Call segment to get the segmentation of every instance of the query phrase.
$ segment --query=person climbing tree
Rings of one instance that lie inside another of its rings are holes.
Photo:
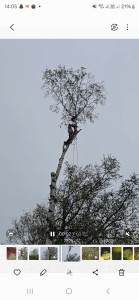
[[[74,138],[77,133],[77,124],[75,123],[71,124],[70,122],[68,126],[68,131],[69,137],[67,141],[64,141],[64,146],[66,146],[70,144],[70,142],[71,144]],[[75,122],[75,117],[72,117],[71,120],[73,122]]]

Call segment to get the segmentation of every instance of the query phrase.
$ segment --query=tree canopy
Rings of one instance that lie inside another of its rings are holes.
[[[71,68],[68,69],[64,66],[59,65],[57,69],[52,70],[47,68],[46,69],[43,74],[43,88],[45,95],[45,97],[52,96],[55,102],[49,107],[52,111],[57,113],[61,112],[61,123],[67,126],[67,122],[69,121],[72,116],[76,116],[78,123],[86,123],[87,119],[88,121],[93,122],[97,115],[95,111],[96,107],[100,104],[104,104],[106,97],[106,93],[103,82],[101,83],[96,82],[94,76],[86,71],[86,68],[82,67],[79,69],[75,70]]]
[[[120,165],[116,158],[110,155],[104,156],[100,164],[95,164],[94,166],[90,164],[84,167],[71,166],[67,161],[64,173],[64,179],[59,184],[57,188],[57,199],[55,215],[55,229],[56,235],[53,241],[54,244],[118,244],[122,243],[123,244],[131,242],[135,244],[139,242],[138,234],[133,217],[133,210],[136,215],[136,225],[139,221],[138,212],[139,180],[139,176],[136,174],[132,174],[128,179],[124,180],[120,173]],[[46,237],[47,217],[48,209],[47,205],[43,204],[37,206],[32,213],[24,213],[19,220],[14,220],[13,224],[17,234],[15,238],[15,242],[23,244],[46,244]],[[128,237],[126,234],[126,230],[132,231],[132,236]]]

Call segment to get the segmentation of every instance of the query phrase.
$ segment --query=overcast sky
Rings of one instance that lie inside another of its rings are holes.
[[[49,194],[50,174],[51,171],[56,171],[58,160],[61,154],[63,141],[68,137],[66,130],[59,127],[60,117],[48,110],[52,99],[44,99],[42,88],[42,72],[46,66],[50,68],[55,68],[60,64],[64,64],[68,67],[78,68],[83,66],[94,75],[96,80],[100,82],[104,80],[105,88],[108,91],[106,105],[98,109],[99,115],[99,119],[92,125],[82,126],[82,130],[78,137],[78,164],[84,166],[89,163],[101,162],[103,154],[112,154],[121,162],[121,173],[126,179],[132,171],[138,173],[139,167],[139,68],[139,40],[6,40],[0,40],[0,242],[5,242],[6,238],[6,230],[12,227],[11,223],[13,219],[22,215],[23,211],[32,211],[35,207],[37,203],[45,202]],[[66,156],[66,160],[73,162],[73,146],[71,146]],[[76,150],[75,153],[75,164],[76,162]],[[62,179],[62,172],[59,178]]]

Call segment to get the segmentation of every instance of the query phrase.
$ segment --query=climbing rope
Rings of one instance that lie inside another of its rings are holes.
[[[76,149],[77,161],[77,167],[78,165],[78,151],[77,142],[77,138],[76,140]]]
[[[75,162],[75,150],[76,152],[76,163],[78,166],[78,153],[77,140],[77,136],[73,143],[73,166]]]
[[[75,141],[74,139],[73,146],[73,166],[74,164],[74,159],[75,147]]]

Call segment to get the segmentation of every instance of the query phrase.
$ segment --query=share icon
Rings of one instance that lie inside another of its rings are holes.
[[[98,269],[96,269],[96,270],[92,272],[94,274],[98,276]]]

